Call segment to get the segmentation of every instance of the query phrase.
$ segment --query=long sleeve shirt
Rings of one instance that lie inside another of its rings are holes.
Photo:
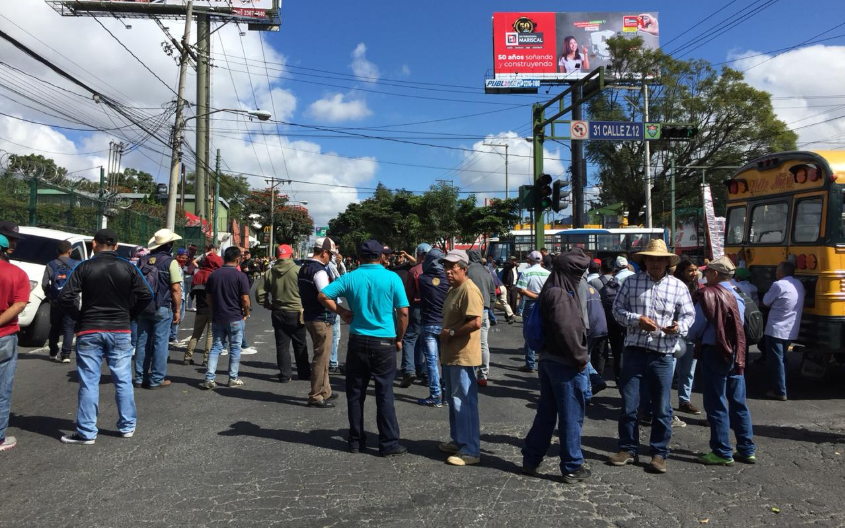
[[[773,283],[771,288],[767,291],[763,298],[763,304],[770,307],[764,334],[778,339],[793,340],[798,337],[804,302],[805,291],[802,283],[793,277],[788,276]]]
[[[686,341],[694,343],[700,341],[704,345],[716,345],[716,333],[713,324],[705,318],[702,306],[701,307],[700,303],[695,305],[695,319],[686,337]],[[721,282],[720,286],[731,292],[737,301],[739,317],[744,324],[744,316],[745,304],[742,298],[733,289],[731,281],[727,282]]]
[[[628,277],[622,284],[613,305],[613,315],[616,321],[627,329],[625,346],[641,347],[654,352],[666,354],[672,353],[680,336],[687,334],[695,319],[695,313],[688,287],[675,277],[668,274],[655,283],[646,271]],[[640,316],[646,316],[657,324],[658,330],[650,332],[638,328]],[[674,320],[678,322],[678,334],[665,334],[661,328],[672,326]]]

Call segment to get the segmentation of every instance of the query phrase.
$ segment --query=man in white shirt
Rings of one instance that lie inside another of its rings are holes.
[[[523,312],[524,321],[529,318],[534,305],[543,287],[551,272],[541,266],[543,258],[541,252],[534,250],[529,253],[527,258],[530,266],[524,270],[519,276],[516,286],[519,292],[526,300]],[[520,371],[533,373],[536,372],[536,366],[535,351],[531,349],[526,339],[524,347],[525,349],[525,365],[520,367]]]
[[[776,270],[776,280],[762,299],[762,303],[770,308],[764,335],[768,368],[773,389],[767,391],[767,397],[780,401],[787,401],[785,373],[785,355],[791,342],[798,337],[804,301],[805,291],[802,283],[794,278],[795,264],[785,260],[779,264]]]

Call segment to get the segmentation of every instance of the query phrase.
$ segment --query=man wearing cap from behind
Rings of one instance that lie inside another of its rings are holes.
[[[330,284],[331,280],[327,267],[336,250],[334,243],[329,237],[315,239],[313,246],[313,254],[301,267],[298,274],[298,287],[303,310],[303,319],[307,330],[311,337],[314,348],[311,369],[311,386],[308,396],[308,406],[315,408],[331,408],[336,406],[333,401],[338,396],[332,392],[329,380],[329,367],[333,334],[333,327],[336,314],[322,305],[318,299],[319,293]]]
[[[0,234],[6,237],[8,245],[5,255],[10,256],[14,251],[18,240],[24,238],[19,232],[19,227],[16,223],[9,221],[0,221]]]
[[[20,329],[18,323],[18,316],[25,308],[29,300],[30,289],[29,280],[25,272],[16,266],[9,263],[10,241],[6,236],[0,234],[0,451],[4,451],[14,448],[17,442],[15,437],[5,436],[9,420],[12,389],[16,369],[18,354],[17,345],[18,341],[17,334]]]
[[[523,315],[525,320],[529,317],[536,301],[546,281],[550,275],[550,270],[543,268],[542,265],[543,255],[538,251],[534,250],[529,253],[527,259],[530,266],[521,273],[516,285],[519,291],[526,299]],[[524,346],[525,354],[525,365],[520,367],[520,371],[533,373],[536,372],[536,366],[535,351],[531,349],[526,339]]]
[[[346,369],[346,393],[350,426],[348,442],[349,453],[357,453],[366,448],[366,437],[363,418],[364,403],[370,379],[374,379],[377,411],[377,424],[379,432],[379,452],[383,457],[403,455],[408,450],[399,444],[399,428],[394,405],[393,382],[396,371],[396,351],[402,351],[402,341],[408,322],[408,302],[404,286],[398,275],[384,268],[381,263],[383,247],[377,240],[368,240],[359,247],[358,252],[361,265],[354,272],[345,274],[321,291],[319,299],[323,306],[339,315],[350,325]],[[334,301],[340,297],[346,298],[348,308],[340,307]]]

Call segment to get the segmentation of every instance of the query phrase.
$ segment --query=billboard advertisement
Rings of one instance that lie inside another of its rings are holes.
[[[643,47],[653,49],[659,48],[658,12],[571,12],[561,13],[539,12],[508,12],[493,14],[494,79],[510,79],[519,78],[555,81],[560,80],[578,80],[597,67],[610,65],[610,53],[606,40],[613,36],[639,37],[643,39]]]
[[[71,10],[90,11],[106,11],[105,6],[113,6],[121,12],[131,11],[134,6],[143,10],[138,12],[157,14],[170,14],[172,9],[187,8],[187,0],[67,0],[63,2]],[[266,18],[267,12],[275,10],[274,0],[194,0],[193,5],[194,12],[212,12],[229,13],[243,17],[256,18]]]

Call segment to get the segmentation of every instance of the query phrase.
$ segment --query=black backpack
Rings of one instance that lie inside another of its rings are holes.
[[[608,318],[612,318],[612,310],[615,299],[621,286],[621,282],[615,277],[611,277],[600,291],[600,296],[603,307]]]
[[[56,260],[49,262],[48,265],[53,272],[48,293],[48,296],[50,300],[54,301],[58,299],[72,271],[79,262],[71,259],[69,260],[69,264],[57,258]]]
[[[148,315],[154,315],[163,305],[168,296],[169,290],[169,264],[173,260],[172,256],[164,254],[148,254],[139,259],[138,267],[144,278],[150,287],[154,294],[154,300],[150,302],[142,313]]]
[[[746,339],[748,345],[760,343],[764,334],[765,326],[763,315],[752,298],[739,288],[734,287],[734,291],[743,299],[745,305],[744,312],[744,328]]]

